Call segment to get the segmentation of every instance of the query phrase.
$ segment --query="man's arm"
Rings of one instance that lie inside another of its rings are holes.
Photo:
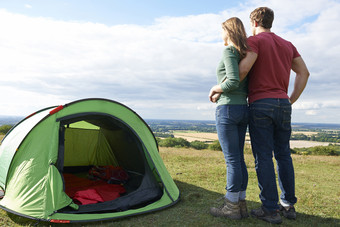
[[[296,74],[294,85],[294,88],[290,96],[290,101],[292,104],[297,101],[297,100],[303,91],[306,85],[310,74],[305,63],[302,58],[303,57],[296,57],[298,58],[294,58],[292,64],[292,69]]]
[[[251,68],[255,62],[257,58],[258,55],[254,52],[250,51],[248,51],[246,57],[241,60],[239,64],[239,77],[241,82],[247,75]]]

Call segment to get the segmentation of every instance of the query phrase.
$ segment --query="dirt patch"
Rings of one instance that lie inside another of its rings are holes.
[[[293,148],[305,148],[319,146],[327,146],[331,143],[329,142],[323,142],[311,141],[295,140],[291,140],[290,143],[290,147]]]
[[[305,131],[292,131],[293,136],[295,134],[303,134],[307,136],[317,135],[319,132]]]
[[[219,139],[216,133],[209,133],[191,132],[181,132],[175,131],[177,132],[173,132],[175,138],[181,138],[185,139],[190,142],[194,141],[211,142]]]

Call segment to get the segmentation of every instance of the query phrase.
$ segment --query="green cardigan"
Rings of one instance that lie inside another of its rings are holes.
[[[230,104],[232,105],[247,104],[247,77],[241,83],[239,80],[239,70],[238,65],[240,61],[240,56],[238,51],[232,46],[228,46],[224,49],[222,58],[217,68],[217,81],[221,86],[223,92],[217,102],[217,105],[223,105]]]

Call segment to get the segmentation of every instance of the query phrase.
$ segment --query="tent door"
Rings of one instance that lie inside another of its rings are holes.
[[[88,114],[69,116],[65,119],[60,119],[60,132],[59,149],[57,167],[62,174],[76,174],[81,175],[86,178],[89,169],[94,166],[104,166],[108,165],[119,166],[125,170],[129,176],[128,180],[124,185],[125,193],[115,200],[107,201],[86,205],[80,205],[77,211],[67,207],[59,211],[65,213],[81,213],[104,212],[110,212],[139,207],[159,199],[162,195],[161,185],[156,179],[146,159],[144,151],[145,149],[138,136],[126,124],[111,116],[95,113]],[[64,180],[64,191],[68,188]]]

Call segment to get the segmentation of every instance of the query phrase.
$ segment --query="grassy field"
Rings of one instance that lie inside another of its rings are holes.
[[[160,153],[170,173],[181,191],[181,201],[177,204],[165,210],[153,213],[119,220],[78,225],[67,225],[70,226],[272,226],[260,220],[249,218],[239,221],[235,221],[222,218],[216,218],[209,215],[209,207],[216,205],[216,199],[220,198],[224,193],[225,181],[225,166],[222,153],[217,151],[168,148],[160,148]],[[339,176],[340,166],[340,157],[328,156],[301,156],[293,155],[296,177],[296,192],[298,199],[296,209],[298,213],[296,221],[284,219],[282,226],[340,226],[340,180]],[[249,183],[247,192],[248,208],[250,209],[260,207],[260,202],[258,196],[259,191],[254,167],[253,156],[248,152],[245,157],[249,173]],[[22,218],[7,213],[1,210],[0,213],[0,226],[28,226],[36,224],[36,222]],[[47,223],[39,223],[39,226],[51,226]]]

